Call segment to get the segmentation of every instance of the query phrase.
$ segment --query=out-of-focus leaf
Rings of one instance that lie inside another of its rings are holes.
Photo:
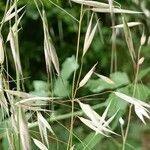
[[[81,142],[83,143],[77,144],[77,150],[81,150],[85,149],[86,150],[93,149],[101,140],[103,136],[99,134],[96,135],[96,134],[92,132],[93,133],[88,134],[84,140]]]
[[[34,80],[33,83],[34,89],[37,91],[43,90],[47,90],[49,88],[49,84],[48,86],[47,82],[39,80]]]
[[[134,96],[135,95],[134,97],[138,99],[141,99],[146,102],[147,101],[148,101],[149,96],[150,98],[150,88],[147,86],[142,84],[138,84],[137,83],[136,88]],[[133,89],[132,87],[134,86],[134,85],[130,88]]]
[[[49,87],[48,83],[47,83],[44,81],[38,80],[34,80],[33,83],[34,91],[31,91],[30,93],[36,96],[41,96],[45,97],[50,95],[49,89],[50,91]]]
[[[112,116],[116,111],[116,110],[120,110],[118,111],[123,115],[125,113],[128,103],[124,101],[122,101],[122,99],[118,97],[116,97],[114,93],[111,93],[108,98],[107,100],[108,104],[109,104],[111,100],[111,104],[108,114],[108,116]],[[126,87],[124,88],[119,89],[119,91],[120,91],[124,93],[129,94],[129,89]]]
[[[60,75],[56,81],[54,87],[54,94],[57,96],[61,97],[65,97],[69,95],[71,90],[71,87],[70,87],[68,79],[69,79],[69,78],[72,74],[78,67],[78,65],[75,60],[75,57],[73,56],[68,58],[67,58],[65,62],[62,64],[62,68],[60,74]]]
[[[142,79],[149,74],[150,70],[150,67],[146,67],[148,68],[142,69],[140,70],[139,74],[138,79]]]
[[[78,68],[78,65],[75,60],[75,56],[74,56],[67,58],[63,64],[62,63],[61,75],[62,79],[66,80],[69,79],[69,78],[74,71]]]

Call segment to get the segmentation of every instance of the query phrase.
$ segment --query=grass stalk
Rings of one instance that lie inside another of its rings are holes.
[[[131,120],[132,110],[133,105],[131,104],[129,107],[128,115],[127,126],[125,132],[125,134],[123,140],[123,145],[122,150],[125,150],[126,141],[128,136],[130,125]],[[142,49],[141,44],[138,51],[137,62],[136,67],[136,71],[134,83],[133,92],[132,97],[136,96],[135,95],[136,89],[137,85],[136,87],[138,81],[138,77],[139,71],[140,66],[138,62],[140,58],[141,47]]]
[[[71,117],[70,132],[68,140],[68,143],[67,150],[69,150],[72,145],[72,137],[73,139],[72,135],[73,129],[74,115],[73,116],[74,112],[74,100],[75,96],[74,92],[75,88],[76,72],[77,74],[76,69],[73,76],[73,80],[72,84],[73,82],[72,89],[72,97],[71,108],[72,106],[71,115],[72,113]],[[76,63],[78,63],[79,52],[80,46],[80,41],[81,29],[83,14],[83,5],[81,5],[80,14],[80,18],[78,32],[77,46],[76,51]]]

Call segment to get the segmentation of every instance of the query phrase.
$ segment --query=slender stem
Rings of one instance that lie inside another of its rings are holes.
[[[76,87],[74,92],[74,96],[73,97],[75,98],[77,92],[80,79],[83,67],[83,56],[81,59],[81,65],[78,77]]]
[[[111,66],[110,70],[111,74],[112,72],[117,70],[117,61],[116,46],[116,29],[114,28],[112,28],[112,47],[111,62]],[[115,26],[115,15],[113,11],[113,6],[112,8],[113,4],[113,1],[109,1],[110,8],[111,14],[112,27],[113,26]]]
[[[78,33],[77,45],[76,52],[76,63],[78,63],[79,52],[80,44],[80,40],[81,30],[81,26],[83,14],[83,5],[81,5],[80,16],[79,26]],[[73,76],[73,80],[72,91],[72,97],[74,97],[75,83],[76,73],[76,69]]]
[[[72,113],[71,117],[70,132],[68,141],[67,150],[69,150],[72,145],[72,137],[73,129],[74,115],[74,100],[75,96],[74,98],[75,94],[74,96],[75,84],[76,74],[76,70],[75,70],[73,78],[72,93],[72,97],[71,108],[72,106],[71,115]],[[77,47],[76,54],[76,62],[78,62],[79,53],[80,43],[81,28],[82,19],[83,15],[83,5],[81,5],[80,16],[79,26],[78,33]]]
[[[133,105],[131,104],[129,108],[128,118],[127,125],[124,138],[123,141],[123,145],[122,150],[125,150],[125,146],[128,134],[131,120],[132,108]],[[137,60],[137,64],[135,65],[136,67],[136,71],[134,83],[133,92],[132,96],[134,97],[135,95],[136,89],[136,85],[138,81],[139,66],[138,60],[140,59],[141,46],[140,45],[138,52]]]

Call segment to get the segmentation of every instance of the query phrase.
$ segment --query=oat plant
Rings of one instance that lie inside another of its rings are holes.
[[[100,142],[108,138],[116,143],[120,149],[124,150],[130,148],[134,148],[128,142],[128,136],[130,131],[130,127],[132,123],[132,117],[135,111],[136,116],[145,124],[148,121],[143,118],[150,119],[149,104],[136,97],[139,82],[142,82],[139,76],[144,59],[141,55],[142,48],[146,41],[145,30],[143,23],[138,21],[132,21],[128,22],[126,16],[143,14],[141,11],[128,10],[123,8],[120,4],[112,0],[104,2],[91,0],[72,0],[66,1],[71,9],[77,8],[80,9],[79,16],[76,17],[67,10],[59,5],[59,1],[47,0],[49,1],[34,0],[33,4],[40,17],[41,27],[43,33],[42,42],[42,47],[45,64],[45,69],[47,72],[47,81],[43,89],[47,85],[49,92],[47,96],[40,96],[31,92],[26,92],[23,68],[21,58],[26,56],[20,55],[21,48],[19,44],[20,42],[19,32],[25,29],[21,26],[21,22],[26,15],[26,6],[19,6],[20,0],[11,1],[7,0],[4,14],[0,24],[0,86],[1,124],[2,132],[0,137],[3,142],[3,149],[22,150],[38,149],[45,150],[52,149],[83,150],[98,149],[94,147],[99,143],[99,149],[103,149],[102,143]],[[59,13],[63,13],[64,17],[67,16],[77,24],[78,29],[76,35],[76,50],[73,54],[74,56],[66,59],[64,63],[60,65],[59,51],[55,45],[48,17],[47,9],[45,3],[55,8]],[[110,30],[112,30],[110,51],[111,59],[109,60],[111,69],[107,71],[107,75],[100,71],[101,65],[96,58],[94,64],[86,64],[88,53],[92,53],[92,45],[97,37],[96,34],[102,29],[101,22],[104,21],[100,18],[101,14],[108,14],[111,23]],[[126,43],[128,56],[127,61],[132,61],[131,69],[134,73],[134,78],[129,82],[127,75],[119,72],[118,64],[119,58],[117,51],[117,44],[118,32],[124,36],[124,43]],[[139,47],[135,46],[132,35],[132,29],[137,27],[141,29],[141,41],[139,41]],[[15,71],[15,78],[11,77],[9,68],[10,54],[11,56],[11,62]],[[124,107],[124,113],[122,113],[121,106],[115,107],[116,102],[130,107]],[[3,30],[8,27],[7,36],[3,35]],[[86,18],[87,23],[84,32],[82,29]],[[58,134],[64,133],[64,139],[60,139]],[[11,81],[16,85],[13,89],[10,85]],[[90,93],[84,92],[87,88]],[[56,105],[60,109],[54,109]],[[61,94],[61,90],[66,92]],[[99,101],[101,97],[104,101]],[[82,135],[79,134],[82,129]],[[90,68],[87,72],[86,68]],[[126,91],[130,88],[130,91]],[[27,3],[26,5],[31,5]],[[69,68],[63,66],[68,66]]]

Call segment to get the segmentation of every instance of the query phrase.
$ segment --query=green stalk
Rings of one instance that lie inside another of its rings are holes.
[[[70,132],[68,141],[67,150],[69,150],[72,145],[72,135],[73,129],[74,115],[74,103],[75,93],[74,95],[75,85],[76,73],[76,69],[73,76],[72,94],[72,97],[71,108],[72,106],[71,115],[72,113],[71,117]],[[78,33],[77,45],[76,54],[76,64],[78,61],[79,54],[80,42],[81,28],[83,13],[83,5],[81,5],[80,16],[79,26]]]
[[[127,138],[129,131],[130,124],[131,120],[132,109],[133,105],[131,104],[129,108],[128,117],[127,126],[125,132],[125,134],[123,140],[123,145],[122,150],[125,150],[125,146]],[[141,44],[139,49],[137,58],[136,71],[134,83],[133,93],[132,95],[134,98],[136,90],[136,85],[138,81],[139,67],[138,61],[140,58],[141,46]]]

